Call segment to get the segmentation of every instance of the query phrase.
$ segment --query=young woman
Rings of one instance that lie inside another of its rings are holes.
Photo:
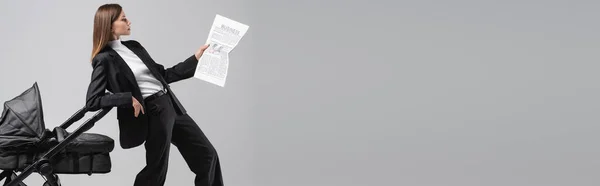
[[[164,186],[167,171],[170,146],[171,142],[178,148],[192,172],[196,174],[194,182],[196,186],[218,186],[223,185],[218,155],[215,149],[192,118],[188,114],[169,86],[171,83],[193,77],[199,58],[209,45],[203,45],[192,55],[170,68],[165,69],[162,65],[155,62],[141,44],[134,40],[122,41],[121,36],[130,34],[130,27],[131,23],[127,18],[121,6],[117,4],[105,4],[98,8],[94,18],[93,41],[93,47],[91,59],[93,70],[86,98],[86,108],[90,111],[95,111],[107,107],[117,107],[117,117],[119,125],[121,147],[127,149],[139,146],[143,143],[146,150],[146,165],[136,176],[134,186]]]

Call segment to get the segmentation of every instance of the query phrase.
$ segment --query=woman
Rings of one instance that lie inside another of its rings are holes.
[[[164,185],[167,171],[170,146],[171,142],[178,148],[192,172],[196,173],[195,185],[210,186],[223,185],[218,156],[215,149],[192,118],[188,114],[168,85],[171,83],[193,77],[199,59],[208,45],[201,46],[195,53],[173,67],[165,69],[162,65],[155,62],[140,43],[133,40],[121,41],[121,36],[130,34],[130,27],[131,23],[127,18],[121,6],[117,4],[106,4],[99,7],[94,17],[93,44],[92,57],[91,62],[93,70],[86,98],[86,108],[90,111],[95,111],[107,107],[117,107],[117,116],[119,127],[121,147],[125,149],[136,147],[145,142],[146,156],[146,165],[136,176],[134,186],[145,186]],[[105,93],[107,89],[111,93]]]

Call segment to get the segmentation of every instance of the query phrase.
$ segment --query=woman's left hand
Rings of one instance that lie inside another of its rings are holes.
[[[204,45],[197,50],[195,54],[196,59],[199,60],[199,59],[202,55],[205,50],[209,47],[209,44],[206,44]]]

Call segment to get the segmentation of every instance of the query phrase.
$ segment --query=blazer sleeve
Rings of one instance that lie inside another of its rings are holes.
[[[91,111],[96,111],[100,109],[105,107],[124,106],[131,106],[132,102],[132,96],[131,92],[113,93],[109,94],[105,94],[107,82],[106,77],[106,70],[105,61],[100,60],[95,58],[92,63],[93,69],[91,76],[91,80],[88,87],[86,99],[86,110]]]
[[[175,82],[193,77],[195,73],[198,64],[198,60],[193,53],[191,56],[169,68],[165,68],[163,65],[156,63],[153,64],[155,69],[160,73],[168,84]],[[135,41],[135,42],[144,52],[150,56],[146,50],[139,42]]]

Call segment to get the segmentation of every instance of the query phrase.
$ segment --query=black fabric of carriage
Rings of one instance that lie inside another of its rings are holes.
[[[69,143],[65,149],[66,152],[72,152],[84,154],[110,152],[114,149],[114,140],[106,135],[91,133],[82,133],[82,134],[70,143]],[[62,141],[68,134],[68,132],[61,128],[55,128],[57,135],[58,142]]]
[[[51,142],[46,142],[42,141],[43,135],[49,135],[44,123],[41,98],[37,84],[36,82],[32,87],[22,93],[18,96],[4,103],[4,109],[0,118],[0,169],[7,170],[16,170],[20,171],[37,161],[46,152],[68,136],[68,132],[61,128],[55,128]],[[99,134],[89,133],[83,133],[65,147],[62,152],[51,158],[51,160],[55,173],[77,174],[82,173],[106,173],[110,172],[111,164],[109,153],[114,149],[114,140],[107,136]]]

